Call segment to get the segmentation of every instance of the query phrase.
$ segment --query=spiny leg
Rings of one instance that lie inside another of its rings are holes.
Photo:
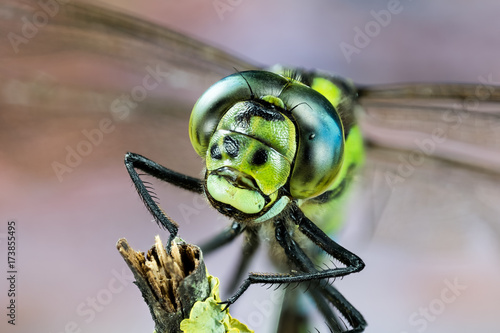
[[[308,314],[309,310],[305,308],[304,299],[305,295],[303,295],[306,291],[313,300],[319,310],[325,319],[330,329],[335,328],[341,329],[346,324],[341,323],[337,315],[333,312],[331,307],[322,294],[319,284],[328,282],[324,280],[319,280],[319,282],[315,281],[310,281],[299,287],[287,287],[283,301],[278,328],[278,333],[299,333],[312,332],[308,329],[310,326],[311,319]],[[292,267],[299,270],[305,270],[297,267],[293,262],[289,262]],[[312,268],[314,271],[314,264]]]
[[[346,332],[355,333],[362,333],[367,325],[366,321],[360,312],[354,307],[350,303],[339,291],[330,284],[325,285],[321,286],[322,291],[321,295],[325,298],[338,309],[343,309],[341,312],[342,316],[348,320],[350,325],[354,328]]]
[[[317,302],[324,303],[316,297],[321,296],[327,299],[334,307],[338,309],[344,318],[348,320],[352,328],[349,332],[353,333],[358,332],[362,332],[366,326],[366,322],[360,312],[350,304],[341,293],[325,281],[323,283],[320,281],[315,283],[321,290],[321,293],[313,296]],[[301,270],[307,272],[315,272],[317,270],[314,264],[311,260],[292,238],[283,223],[276,223],[276,233],[282,236],[277,238],[290,260]],[[332,250],[333,249],[343,248],[332,240],[300,212],[300,214],[294,212],[294,216],[302,223],[302,229],[299,224],[299,230],[306,230],[305,234],[319,246],[329,253],[326,249]],[[336,316],[330,320],[326,316],[330,316],[323,305],[318,304],[320,311],[322,311],[329,323],[330,327],[342,327],[338,321]],[[329,243],[333,243],[337,246],[335,246]],[[317,238],[313,239],[316,235]]]
[[[300,311],[299,307],[304,305],[299,304],[301,295],[299,289],[290,289],[286,289],[286,293],[283,302],[277,332],[280,333],[311,333],[310,327],[311,319],[304,311]],[[314,284],[307,287],[307,292],[313,299],[317,307],[325,319],[327,325],[331,332],[339,332],[345,329],[346,325],[332,310],[332,308],[323,295],[317,283],[313,282]],[[319,332],[316,327],[316,332]]]
[[[338,267],[319,271],[315,269],[312,262],[294,241],[286,229],[284,221],[279,218],[274,221],[275,231],[275,235],[278,242],[284,249],[286,254],[289,258],[303,272],[293,272],[286,274],[251,273],[234,295],[224,302],[220,302],[226,304],[226,308],[233,303],[247,290],[250,285],[255,283],[268,284],[278,284],[318,280],[326,278],[333,278],[347,275],[351,273],[359,271],[364,268],[364,263],[359,257],[339,245],[330,238],[301,212],[297,207],[293,207],[290,212],[293,219],[298,225],[300,230],[318,246],[338,260],[343,263],[347,267]],[[366,325],[365,320],[355,308],[332,287],[328,283],[323,286],[319,285],[326,294],[325,297],[332,303],[349,322],[353,329],[347,332],[361,332]]]
[[[321,287],[317,285],[321,283],[315,283],[309,287],[307,291],[313,299],[317,306],[319,310],[325,319],[327,323],[331,330],[335,328],[341,331],[344,326],[345,328],[345,324],[341,322],[337,315],[334,313],[322,294],[324,294],[315,288],[321,289]]]
[[[319,247],[334,258],[338,260],[345,265],[350,268],[350,273],[361,271],[365,265],[359,257],[338,244],[327,235],[308,218],[304,214],[297,206],[292,206],[290,215],[293,221],[298,225],[298,229]],[[332,271],[327,269],[328,270],[321,271],[325,273]],[[335,276],[324,276],[327,277],[337,277]]]
[[[302,215],[293,212],[295,221],[300,221],[299,228],[303,230],[304,234],[325,251],[343,263],[347,267],[338,267],[319,271],[303,272],[299,273],[295,272],[281,274],[277,273],[270,274],[266,273],[251,273],[243,283],[235,294],[223,303],[229,305],[234,303],[246,290],[250,285],[255,283],[270,284],[276,284],[300,282],[344,276],[362,270],[365,265],[360,258],[336,243],[302,214]],[[289,243],[293,242],[284,225],[284,221],[278,218],[274,221],[276,236],[277,240],[291,258],[292,262],[296,260],[294,251],[287,251]]]
[[[140,178],[135,169],[141,170],[157,178],[187,190],[198,193],[203,193],[202,180],[176,172],[164,167],[159,164],[140,155],[128,152],[125,156],[125,163],[127,170],[138,193],[150,213],[151,213],[158,225],[168,230],[170,234],[167,246],[167,251],[170,252],[171,243],[177,234],[178,226],[176,222],[166,215],[154,200],[151,194],[144,183]]]
[[[328,282],[324,280],[320,280],[319,282],[315,281],[308,282],[306,286],[301,288],[287,287],[283,301],[278,328],[278,333],[300,333],[311,332],[309,329],[311,321],[310,316],[306,313],[310,310],[304,309],[303,298],[306,291],[313,300],[326,322],[331,331],[340,331],[346,327],[345,323],[334,312],[331,305],[325,297],[324,292],[320,285]]]
[[[334,278],[344,276],[358,271],[363,268],[361,258],[360,261],[355,263],[348,262],[346,267],[339,267],[330,269],[326,269],[322,271],[281,273],[251,273],[243,283],[235,294],[226,301],[221,303],[229,305],[234,303],[248,288],[252,284],[258,283],[261,284],[287,284],[296,282],[300,282],[316,280],[327,278]]]

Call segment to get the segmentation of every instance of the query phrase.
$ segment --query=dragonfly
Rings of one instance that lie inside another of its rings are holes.
[[[356,182],[355,210],[364,212],[363,229],[368,239],[398,239],[401,246],[426,251],[436,250],[435,243],[452,248],[467,243],[459,237],[470,234],[471,219],[477,224],[485,222],[494,232],[498,232],[498,198],[500,142],[498,102],[500,97],[498,88],[487,83],[475,84],[406,84],[371,86],[353,86],[350,96],[355,100],[354,123],[359,124],[365,144],[366,159]],[[188,142],[187,123],[195,102],[210,85],[230,75],[245,81],[245,71],[261,71],[265,68],[237,58],[223,51],[160,26],[120,13],[86,4],[66,4],[44,27],[19,26],[20,16],[33,17],[41,8],[33,3],[29,6],[9,2],[6,14],[11,25],[3,28],[12,48],[1,50],[4,61],[7,75],[19,78],[14,86],[11,81],[1,82],[2,91],[17,91],[6,103],[12,105],[35,105],[44,110],[80,108],[84,112],[109,112],[117,123],[131,121],[138,112],[167,113],[169,117],[183,120],[186,127],[171,125],[164,143],[167,157],[158,156],[171,170],[194,170],[201,166],[192,156],[182,161],[170,158],[181,146],[180,140]],[[94,60],[94,70],[104,74],[100,89],[90,86],[83,76],[77,84],[66,85],[64,81],[53,82],[43,77],[34,79],[29,74],[33,59],[40,56],[79,51]],[[346,312],[358,312],[351,306],[337,307],[343,320],[337,321],[337,315],[326,315],[336,321],[329,324],[340,330],[363,329],[364,320],[360,313],[350,317]],[[340,297],[329,284],[323,287],[331,291],[314,296],[320,303],[326,295]],[[129,77],[139,78],[141,83],[131,89],[122,83]],[[405,226],[412,228],[411,239],[397,235]],[[331,212],[311,211],[311,220],[320,219]],[[426,317],[418,313],[414,318],[416,328]],[[249,93],[256,88],[252,82],[242,83]],[[325,314],[331,311],[323,302],[317,305]],[[421,229],[431,230],[432,238],[420,235]],[[336,226],[322,226],[330,234]],[[109,64],[120,70],[110,73]],[[12,56],[13,50],[18,52],[20,56]],[[155,89],[160,84],[168,88]],[[129,94],[122,99],[123,91]]]

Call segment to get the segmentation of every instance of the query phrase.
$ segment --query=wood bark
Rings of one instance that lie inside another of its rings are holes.
[[[133,250],[124,238],[118,241],[117,248],[133,273],[136,280],[134,283],[138,286],[154,320],[156,333],[163,333],[180,332],[180,323],[184,318],[188,318],[192,307],[196,301],[206,299],[210,294],[205,265],[203,261],[201,250],[196,246],[182,242],[172,242],[171,254],[167,253],[159,237],[155,236],[155,245],[146,253]]]

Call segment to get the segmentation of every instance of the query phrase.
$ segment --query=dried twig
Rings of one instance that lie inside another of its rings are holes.
[[[210,292],[209,284],[206,275],[206,271],[201,252],[199,248],[193,245],[182,242],[172,244],[171,255],[167,254],[160,238],[156,236],[154,245],[146,255],[142,252],[133,250],[125,239],[120,239],[117,244],[118,249],[132,271],[136,280],[135,283],[141,291],[144,299],[148,305],[155,324],[156,333],[173,332],[180,332],[180,322],[189,316],[191,309],[196,301],[206,299]]]

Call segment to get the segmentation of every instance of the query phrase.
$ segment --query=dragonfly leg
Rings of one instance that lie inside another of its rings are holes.
[[[310,292],[331,328],[339,328],[343,326],[339,322],[339,318],[333,314],[324,300],[325,299],[334,306],[349,323],[352,329],[345,332],[362,332],[367,323],[362,316],[345,298],[345,297],[326,281],[315,282]],[[318,272],[314,264],[311,260],[292,238],[289,234],[284,224],[277,223],[276,228],[277,238],[288,257],[298,268],[304,272],[311,273]],[[303,218],[307,219],[308,223],[302,228],[307,231],[304,233],[315,242],[320,247],[330,254],[334,253],[341,252],[343,248],[332,240],[302,214]],[[340,257],[351,258],[350,253]],[[279,232],[282,235],[281,242],[278,236]],[[357,266],[363,268],[364,264]],[[317,235],[317,239],[313,238]],[[326,244],[323,244],[324,239]]]
[[[243,245],[241,259],[238,266],[233,275],[227,289],[230,292],[234,292],[242,278],[243,274],[248,271],[247,269],[258,248],[260,244],[260,239],[258,234],[247,228],[245,232],[246,239]]]
[[[321,287],[319,282],[314,284],[310,286],[307,290],[310,295],[313,299],[317,306],[319,310],[325,319],[330,329],[333,331],[335,330],[333,329],[342,330],[345,325],[339,318],[332,310],[324,296],[323,297],[324,292]]]
[[[326,234],[309,219],[304,214],[298,207],[294,206],[291,212],[291,217],[298,226],[298,229],[319,247],[334,258],[338,260],[345,265],[350,272],[347,274],[361,271],[365,265],[359,257],[338,244]],[[287,250],[285,242],[281,243],[277,234],[276,236],[281,245]],[[328,275],[329,270],[321,271]],[[329,277],[340,276],[333,274],[336,276],[326,276]]]
[[[345,325],[333,311],[328,302],[322,294],[322,291],[317,282],[310,282],[312,283],[304,288],[287,288],[285,294],[283,301],[277,333],[298,333],[311,332],[310,328],[313,323],[308,313],[309,309],[305,309],[303,303],[304,299],[302,294],[306,291],[313,299],[331,331],[340,331]]]
[[[217,249],[231,242],[245,230],[246,235],[246,239],[243,246],[242,252],[242,256],[237,269],[236,269],[229,285],[228,290],[231,292],[235,290],[239,281],[246,270],[260,242],[258,236],[258,234],[246,228],[239,223],[235,221],[228,227],[204,244],[200,246],[204,254],[208,254]]]
[[[325,299],[334,306],[349,323],[352,328],[346,332],[362,332],[366,326],[366,322],[360,312],[350,304],[340,292],[326,281],[315,281],[314,285],[309,288],[309,292],[332,329],[335,328],[341,329],[346,324],[341,324],[337,315],[333,314]],[[360,270],[363,269],[364,265],[360,258],[350,252],[336,243],[302,213],[298,208],[294,208],[292,215],[302,232],[321,248],[331,255],[345,264],[354,263]],[[277,224],[276,231],[284,235],[280,244],[284,249],[288,257],[299,269],[305,272],[318,272],[313,262],[289,235],[284,224]]]
[[[293,271],[284,274],[268,273],[251,273],[232,297],[222,303],[229,307],[247,290],[250,285],[255,283],[266,284],[278,284],[311,281],[315,281],[327,278],[333,278],[347,275],[351,273],[359,271],[364,268],[364,264],[360,258],[339,245],[330,238],[310,220],[306,218],[300,210],[292,208],[292,217],[299,226],[299,229],[318,246],[341,262],[347,267],[339,267],[318,271],[311,260],[293,239],[287,229],[284,221],[278,218],[274,222],[276,239],[284,249],[286,254],[289,259],[301,272]],[[333,287],[325,282],[324,285],[318,283],[322,291],[322,295],[334,306],[349,323],[352,329],[344,332],[362,332],[367,323],[359,312]]]
[[[238,222],[234,221],[231,226],[227,227],[221,232],[200,246],[200,247],[205,255],[231,242],[232,241],[243,232],[245,228]]]
[[[336,315],[329,321],[326,310],[324,303],[320,298],[326,298],[330,303],[336,307],[353,328],[349,332],[362,332],[367,324],[360,312],[350,304],[340,292],[330,284],[325,282],[315,284],[320,288],[321,292],[314,288],[310,292],[331,327],[341,327]],[[345,264],[354,263],[360,270],[364,268],[364,264],[360,258],[339,245],[329,237],[300,211],[297,207],[293,207],[292,217],[299,226],[299,230],[326,252]],[[311,260],[295,242],[291,237],[287,236],[288,240],[280,243],[284,248],[287,255],[294,263],[300,269],[306,272],[312,272],[317,271],[314,264]],[[285,229],[284,225],[280,228]]]
[[[152,215],[159,226],[165,228],[171,233],[167,245],[167,250],[170,251],[171,243],[177,234],[178,228],[178,224],[165,214],[156,202],[147,187],[137,173],[136,169],[141,170],[157,178],[187,190],[198,193],[203,193],[202,180],[185,175],[164,167],[157,163],[140,155],[128,152],[125,156],[125,163],[127,170],[138,193],[148,210]]]
[[[353,306],[350,303],[339,291],[330,284],[324,283],[319,285],[321,290],[320,296],[325,298],[339,310],[342,315],[349,323],[353,329],[345,331],[351,333],[358,333],[363,332],[367,324],[361,313]],[[339,318],[335,315],[335,319],[337,323],[337,326],[332,325],[330,320],[329,322],[330,327],[339,327],[343,326],[339,323]],[[344,325],[345,327],[345,323],[341,323]]]

